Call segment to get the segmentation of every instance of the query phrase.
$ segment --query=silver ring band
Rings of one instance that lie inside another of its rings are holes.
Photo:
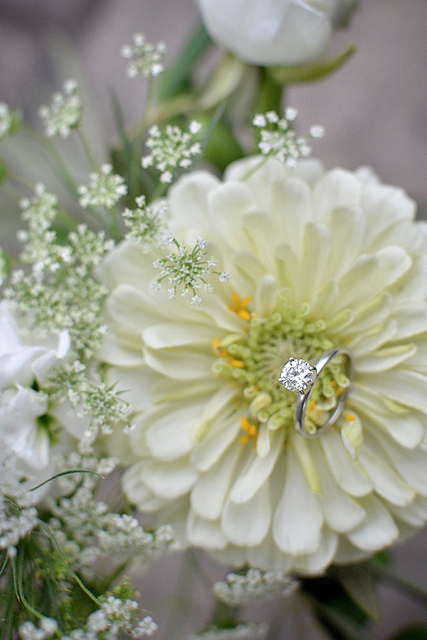
[[[327,352],[321,356],[317,362],[313,365],[316,370],[316,376],[311,385],[304,391],[300,391],[296,401],[295,416],[295,427],[297,431],[307,437],[315,437],[321,432],[333,425],[338,419],[342,413],[349,390],[354,379],[354,362],[352,354],[346,348],[338,348]],[[317,429],[316,433],[312,434],[307,431],[304,426],[306,410],[312,392],[315,386],[317,380],[324,368],[335,358],[340,355],[347,356],[348,364],[348,370],[347,374],[350,382],[342,394],[339,398],[337,405],[328,419],[322,426]]]

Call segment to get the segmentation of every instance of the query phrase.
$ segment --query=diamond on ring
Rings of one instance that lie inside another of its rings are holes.
[[[313,385],[317,376],[316,368],[306,361],[305,360],[291,357],[287,363],[283,367],[281,374],[279,378],[279,382],[284,385],[287,390],[303,393]]]

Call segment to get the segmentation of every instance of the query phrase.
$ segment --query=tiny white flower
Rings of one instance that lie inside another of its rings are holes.
[[[81,100],[77,93],[77,83],[73,80],[67,80],[63,86],[63,93],[59,92],[54,93],[52,99],[50,106],[41,106],[39,109],[39,114],[43,121],[46,135],[50,137],[59,136],[65,138],[69,136],[72,130],[79,125],[82,115],[83,108]]]
[[[127,188],[124,178],[117,174],[112,174],[112,166],[109,164],[103,164],[100,169],[100,172],[94,172],[89,175],[89,181],[88,185],[79,185],[78,190],[80,195],[79,204],[84,208],[91,206],[101,206],[110,209],[116,205],[123,196],[127,194]]]
[[[138,33],[133,35],[133,45],[124,45],[121,49],[121,55],[130,61],[127,73],[130,78],[141,76],[148,78],[157,76],[164,71],[164,58],[166,50],[165,44],[161,42],[156,45],[146,42],[145,38],[143,34]]]

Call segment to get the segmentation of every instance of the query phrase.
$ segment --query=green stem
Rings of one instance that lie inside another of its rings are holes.
[[[366,632],[358,625],[341,613],[332,608],[317,601],[312,600],[312,604],[319,619],[326,628],[333,638],[342,638],[346,640],[373,640],[371,635]]]
[[[90,591],[75,572],[71,571],[70,572],[71,576],[79,586],[86,595],[100,608],[102,605],[101,601]]]
[[[11,560],[13,579],[16,596],[19,601],[23,604],[25,608],[29,611],[36,617],[43,620],[44,616],[30,605],[25,596],[23,592],[23,587],[22,572],[21,567],[18,572],[15,558]]]
[[[34,189],[34,183],[25,177],[19,174],[12,171],[8,171],[8,177],[14,182],[15,182],[20,185],[31,190],[32,192]]]
[[[60,177],[72,197],[76,197],[77,192],[77,186],[66,165],[60,153],[54,144],[37,131],[36,130],[24,125],[21,129],[25,132],[46,150],[51,163],[55,171]]]
[[[265,165],[268,159],[268,156],[266,156],[261,159],[259,163],[257,164],[244,174],[242,178],[241,177],[241,181],[245,181],[254,175],[261,167]]]
[[[427,587],[413,582],[412,580],[391,566],[383,564],[373,560],[371,564],[373,570],[379,579],[398,589],[402,590],[412,597],[425,603],[427,603]]]
[[[86,133],[79,126],[75,130],[80,141],[83,147],[89,163],[91,170],[96,171],[98,168],[98,164],[96,160]]]

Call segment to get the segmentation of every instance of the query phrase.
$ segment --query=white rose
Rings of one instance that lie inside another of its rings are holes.
[[[49,461],[49,435],[47,431],[39,428],[38,418],[47,412],[48,404],[48,397],[46,393],[33,389],[34,383],[42,384],[51,369],[67,356],[70,345],[70,339],[67,331],[60,335],[55,347],[53,339],[42,344],[41,340],[36,345],[29,337],[25,340],[21,335],[7,302],[1,302],[0,307],[0,439],[20,460],[31,468],[38,469],[45,468]]]
[[[206,27],[213,39],[246,62],[263,66],[278,65],[295,65],[306,64],[317,60],[327,54],[333,29],[337,25],[344,19],[350,7],[354,4],[353,0],[265,0],[261,1],[247,0],[196,0],[201,12]]]

